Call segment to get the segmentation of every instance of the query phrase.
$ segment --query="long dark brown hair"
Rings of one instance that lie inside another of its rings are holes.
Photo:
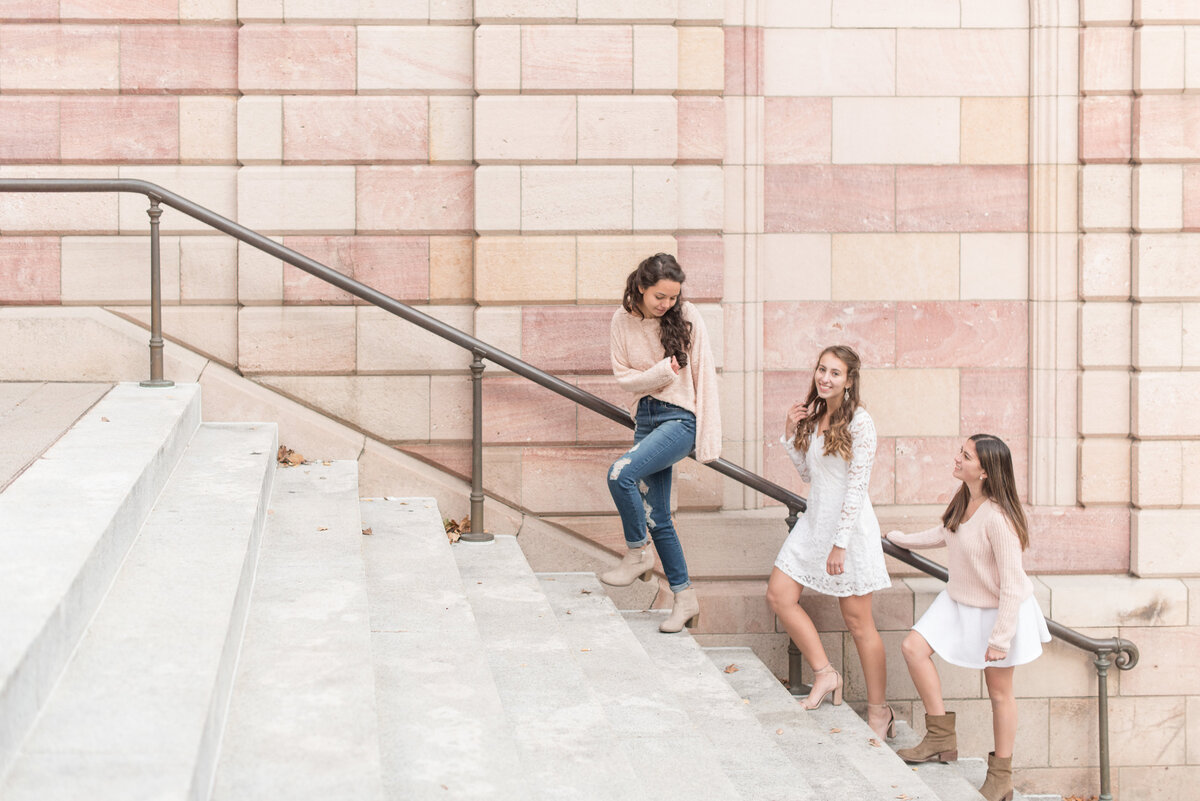
[[[673,306],[660,318],[660,340],[666,357],[674,356],[681,368],[688,363],[688,355],[692,341],[692,324],[684,319],[682,311],[683,296],[681,288],[687,277],[674,256],[666,253],[657,253],[641,262],[627,279],[621,306],[629,312],[642,317],[641,305],[644,291],[649,289],[663,279],[678,282],[681,286],[680,294]]]
[[[1000,438],[984,433],[971,435],[968,439],[974,443],[980,466],[985,475],[982,482],[982,492],[986,498],[997,503],[1016,531],[1023,551],[1029,544],[1027,521],[1016,492],[1013,464],[1010,449]],[[955,532],[964,519],[970,498],[970,491],[964,481],[942,516],[943,526]]]
[[[859,356],[852,348],[842,345],[833,345],[825,348],[818,357],[817,366],[826,354],[831,354],[846,364],[847,385],[843,402],[831,416],[824,446],[824,455],[836,454],[849,462],[852,458],[853,446],[849,426],[857,409],[861,404],[859,393],[859,376],[861,361]],[[827,404],[818,394],[814,366],[814,373],[804,405],[815,410],[798,424],[794,440],[794,447],[802,453],[807,451],[812,435],[825,412]]]

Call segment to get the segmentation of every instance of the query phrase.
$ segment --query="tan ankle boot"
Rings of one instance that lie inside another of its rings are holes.
[[[671,613],[666,620],[661,623],[659,627],[660,632],[669,633],[675,633],[681,631],[685,626],[693,627],[698,624],[699,606],[695,588],[690,587],[674,594],[673,606]]]
[[[613,568],[598,575],[599,580],[611,586],[621,587],[630,585],[639,577],[644,581],[648,580],[653,577],[654,557],[647,546],[635,549],[629,549],[620,563]]]
[[[993,751],[988,755],[988,768],[985,781],[979,792],[987,801],[1011,801],[1013,794],[1011,757],[1003,758],[996,757]]]
[[[949,712],[942,715],[925,715],[927,732],[921,743],[911,748],[900,749],[895,752],[905,761],[911,763],[938,761],[945,762],[954,761],[958,758],[955,724],[955,712]]]

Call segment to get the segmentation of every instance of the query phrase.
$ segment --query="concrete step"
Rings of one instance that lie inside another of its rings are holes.
[[[0,494],[0,626],[0,775],[11,762],[117,573],[142,524],[200,422],[200,397],[197,385],[179,385],[169,388],[142,388],[135,384],[122,384],[115,387]]]
[[[362,522],[372,533],[361,538],[366,567],[376,699],[384,790],[389,801],[421,801],[425,799],[519,801],[529,798],[512,732],[503,710],[474,617],[435,501],[428,498],[364,499],[361,505]]]
[[[704,732],[719,755],[721,767],[743,798],[779,801],[801,801],[824,798],[793,763],[779,741],[779,737],[764,730],[750,708],[725,680],[698,644],[686,633],[667,635],[658,632],[658,625],[665,618],[666,612],[622,612],[623,616],[645,650],[661,671],[668,685],[697,728]]]
[[[579,660],[588,656],[569,644],[545,595],[513,536],[498,536],[491,543],[457,543],[453,549],[496,684],[530,790],[530,798],[605,801],[609,799],[639,799],[645,797],[630,760],[592,690]]]
[[[6,487],[69,429],[92,406],[114,386],[106,383],[79,383],[13,382],[0,384],[0,492]]]
[[[149,515],[114,582],[22,748],[0,792],[7,801],[37,801],[48,798],[85,798],[100,801],[133,798],[207,798],[242,634],[275,465],[276,426],[203,424],[198,430]]]
[[[939,797],[897,757],[847,704],[835,707],[827,702],[816,710],[806,711],[749,648],[709,648],[706,653],[738,695],[744,698],[764,729],[769,732],[780,732],[778,738],[796,765],[823,798],[892,799],[899,797],[926,800]]]
[[[375,686],[371,658],[368,605],[362,555],[356,462],[340,461],[278,469],[239,661],[211,799],[221,801],[267,798],[373,801],[383,798],[375,706]]]
[[[720,768],[720,754],[694,724],[593,573],[558,573],[538,575],[544,592],[553,607],[572,651],[580,655],[579,661],[613,728],[618,732],[646,796],[661,799],[719,798],[734,801],[742,797]]]

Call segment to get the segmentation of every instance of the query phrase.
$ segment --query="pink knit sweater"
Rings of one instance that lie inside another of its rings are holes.
[[[990,500],[982,504],[970,519],[960,524],[955,533],[941,525],[918,533],[905,534],[898,532],[888,533],[887,538],[898,546],[909,549],[930,548],[945,544],[948,548],[949,578],[946,588],[950,598],[962,604],[979,608],[998,608],[998,614],[988,641],[992,648],[1007,653],[1015,632],[1018,607],[1034,593],[1032,583],[1023,570],[1021,544],[1012,525],[999,506]]]
[[[672,370],[669,357],[665,357],[660,338],[660,324],[657,318],[644,319],[621,308],[613,316],[610,329],[610,342],[613,373],[621,387],[635,396],[630,404],[631,416],[636,417],[637,402],[647,395],[693,412],[697,417],[696,454],[701,463],[719,459],[722,438],[716,372],[704,320],[692,303],[683,300],[682,310],[684,318],[692,324],[692,340],[687,363],[677,375]]]

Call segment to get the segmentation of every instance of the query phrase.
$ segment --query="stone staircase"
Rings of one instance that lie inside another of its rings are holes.
[[[846,705],[805,712],[748,648],[701,648],[688,634],[660,635],[661,612],[619,612],[591,573],[533,573],[514,536],[479,544],[448,543],[435,502],[421,498],[359,499],[356,463],[336,460],[277,469],[274,425],[200,424],[198,386],[150,389],[122,383],[109,392],[0,494],[0,778],[0,800],[133,799],[547,799],[909,799],[978,801],[975,791],[952,766],[908,767]]]

